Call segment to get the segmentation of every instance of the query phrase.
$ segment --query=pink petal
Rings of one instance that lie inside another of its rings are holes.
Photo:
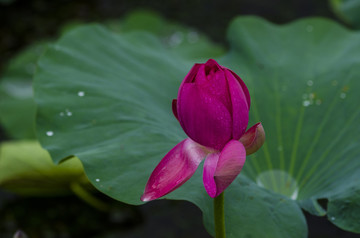
[[[265,141],[265,132],[261,123],[257,123],[249,129],[246,132],[240,139],[240,142],[245,146],[246,150],[246,154],[249,155],[259,150]]]
[[[216,197],[219,195],[230,185],[240,172],[245,162],[246,156],[246,151],[242,143],[236,140],[232,140],[228,142],[220,153],[215,153],[208,155],[204,163],[203,180],[205,188],[210,197]]]
[[[249,110],[250,108],[251,101],[250,99],[250,95],[247,87],[243,81],[236,73],[229,69],[226,70],[229,70],[240,84],[244,93],[245,94],[248,106]]]
[[[249,107],[248,105],[246,96],[240,84],[233,75],[230,71],[226,70],[226,75],[229,86],[230,95],[231,99],[232,107],[232,121],[233,125],[232,134],[232,139],[238,140],[245,132],[248,124],[249,116]]]
[[[144,193],[141,197],[141,201],[148,201],[156,199],[165,195],[176,189],[186,182],[195,172],[198,166],[206,155],[207,151],[200,145],[188,138],[184,140],[178,144],[171,150],[167,153],[154,170],[151,175],[146,185]]]
[[[199,70],[199,68],[203,65],[201,64],[194,64],[194,65],[189,72],[185,77],[180,86],[180,90],[182,85],[182,84],[187,83],[192,83],[194,81],[195,77],[197,74]]]
[[[196,84],[190,83],[192,84],[184,84],[179,95],[177,107],[180,124],[187,135],[195,141],[204,146],[213,148],[219,150],[221,150],[226,143],[231,139],[232,131],[232,119],[229,111],[217,98],[210,95],[203,91]]]
[[[194,83],[197,84],[198,88],[205,92],[207,94],[215,98],[224,104],[225,107],[231,112],[231,102],[228,88],[228,84],[225,75],[225,71],[213,60],[209,60],[208,62],[200,67]]]
[[[172,104],[172,110],[174,115],[177,119],[178,120],[179,120],[177,110],[177,99],[173,99]]]

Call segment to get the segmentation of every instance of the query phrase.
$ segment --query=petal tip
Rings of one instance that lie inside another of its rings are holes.
[[[249,155],[254,153],[259,150],[264,143],[265,141],[265,132],[263,127],[261,123],[259,123],[261,122],[257,123],[249,129],[246,132],[240,139],[239,141],[245,146],[246,150],[246,154]]]
[[[153,197],[148,194],[145,194],[145,193],[141,196],[140,200],[144,202],[146,202],[154,200],[156,198],[151,198]]]

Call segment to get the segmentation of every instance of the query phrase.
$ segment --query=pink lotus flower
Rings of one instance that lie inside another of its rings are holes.
[[[208,195],[214,198],[219,195],[230,185],[240,172],[245,162],[246,155],[257,151],[263,144],[265,136],[261,123],[257,123],[246,132],[249,118],[250,98],[249,91],[241,78],[232,71],[219,65],[215,60],[210,59],[204,64],[195,64],[179,87],[178,98],[173,101],[173,112],[185,132],[190,137],[182,141],[169,151],[153,171],[146,185],[144,193],[141,197],[141,201],[150,201],[166,195],[184,184],[195,172],[201,161],[205,159],[203,171],[203,182]]]

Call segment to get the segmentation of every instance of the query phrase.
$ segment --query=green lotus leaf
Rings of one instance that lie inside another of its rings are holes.
[[[38,43],[26,49],[10,61],[4,72],[1,76],[0,83],[0,122],[9,136],[15,139],[35,139],[35,103],[33,99],[32,80],[33,75],[36,69],[36,62],[46,47],[46,43]]]
[[[274,25],[256,17],[241,17],[232,22],[228,33],[231,49],[227,55],[217,60],[240,75],[249,87],[252,99],[251,112],[251,122],[262,121],[268,138],[262,149],[248,158],[241,174],[225,192],[227,232],[229,237],[307,237],[306,223],[300,207],[314,214],[325,215],[326,211],[318,204],[317,199],[329,199],[332,205],[337,206],[333,201],[343,201],[339,194],[348,194],[359,183],[360,173],[360,137],[358,97],[360,70],[360,35],[346,30],[332,21],[321,19],[306,19],[282,26]],[[183,78],[195,62],[188,57],[180,54],[164,46],[159,37],[143,32],[116,34],[98,25],[77,28],[63,36],[58,42],[51,46],[39,62],[39,68],[35,78],[35,98],[38,106],[37,119],[37,133],[43,147],[47,149],[56,163],[71,155],[80,159],[91,182],[102,192],[118,200],[131,204],[141,204],[139,199],[150,174],[162,157],[177,143],[186,137],[171,111],[171,103]],[[184,186],[165,197],[171,199],[183,199],[194,203],[203,211],[205,224],[209,232],[213,233],[212,203],[202,186],[201,165],[196,173]],[[347,215],[337,217],[335,225],[354,232],[360,232],[356,226],[345,226],[355,218]],[[347,206],[357,206],[356,199]]]
[[[358,29],[360,29],[360,1],[356,0],[329,0],[332,9],[337,16],[344,21],[349,24]]]
[[[72,158],[59,165],[54,164],[50,157],[49,153],[41,147],[37,141],[17,141],[15,142],[5,142],[0,145],[0,187],[2,188],[19,194],[31,196],[58,195],[68,194],[72,192],[71,187],[73,183],[78,183],[84,185],[88,184],[80,160],[76,158]]]
[[[212,57],[221,57],[225,52],[223,47],[212,42],[204,35],[195,29],[192,29],[176,23],[168,21],[161,17],[157,13],[147,10],[137,10],[129,14],[121,21],[108,22],[108,26],[115,31],[120,32],[144,31],[152,33],[159,37],[164,46],[168,49],[183,57],[194,61],[201,60]]]

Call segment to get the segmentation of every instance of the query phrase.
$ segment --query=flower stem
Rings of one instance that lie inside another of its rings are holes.
[[[224,192],[218,196],[214,198],[214,212],[215,230],[215,238],[224,238],[226,237],[225,230],[225,226],[224,207]]]

